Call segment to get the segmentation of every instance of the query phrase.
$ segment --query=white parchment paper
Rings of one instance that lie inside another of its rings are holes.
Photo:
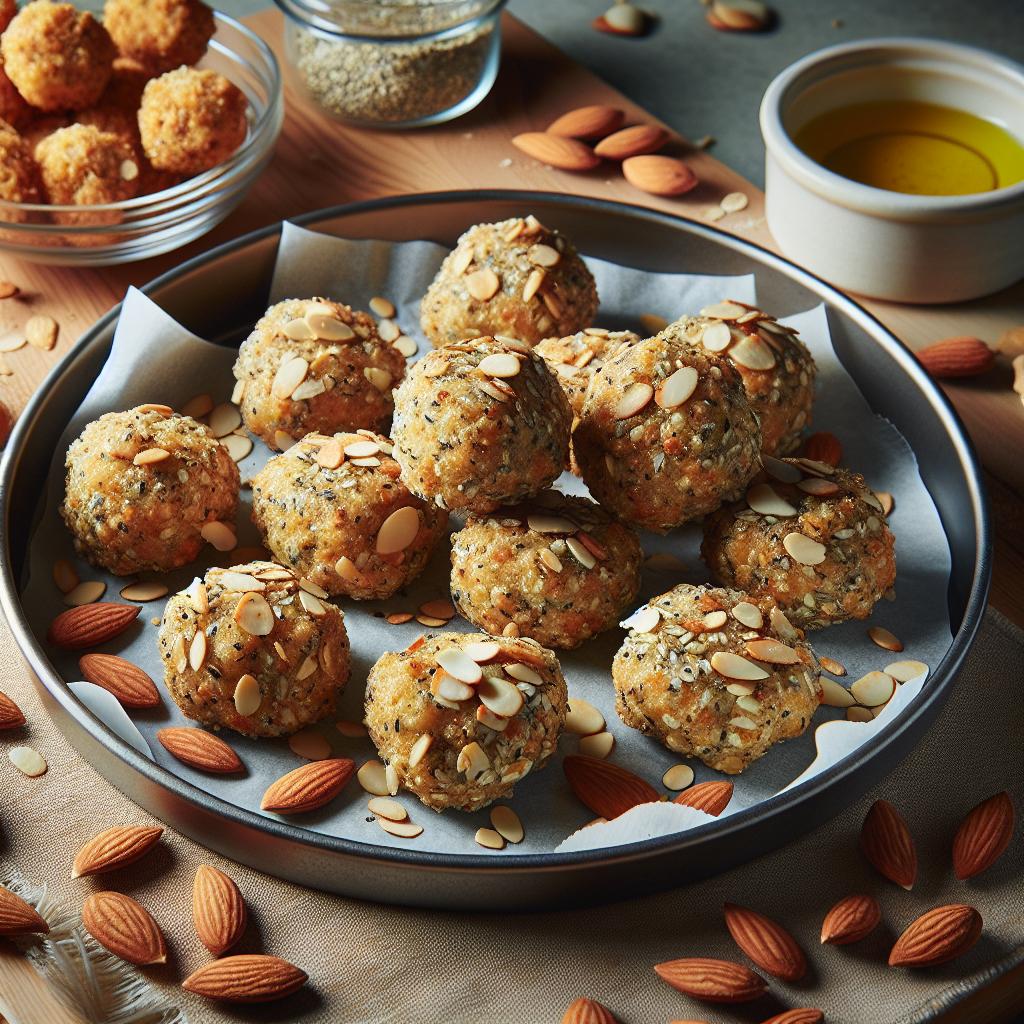
[[[851,680],[900,656],[936,665],[952,641],[945,598],[950,564],[946,539],[909,447],[891,424],[874,414],[833,354],[823,307],[784,320],[798,328],[814,354],[820,373],[813,429],[831,430],[843,440],[846,464],[862,472],[876,489],[892,491],[897,502],[890,521],[897,538],[897,600],[880,603],[870,621],[890,628],[906,643],[905,655],[890,655],[867,640],[864,623],[849,623],[812,634],[814,648],[845,663]],[[57,511],[62,498],[66,447],[87,423],[103,413],[153,401],[179,408],[197,393],[210,392],[216,401],[226,401],[232,391],[234,348],[212,344],[189,333],[134,288],[126,296],[108,361],[67,428],[54,457],[30,557],[23,605],[39,638],[63,605],[51,578],[52,562],[61,556],[74,561],[82,579],[106,579],[110,601],[125,583],[78,560]],[[365,309],[373,295],[386,295],[396,304],[398,324],[427,348],[418,328],[418,304],[446,251],[430,242],[345,241],[285,224],[268,304],[287,297],[326,296]],[[725,297],[756,303],[754,277],[706,277],[645,272],[598,260],[588,260],[600,289],[602,326],[639,329],[639,313],[680,316]],[[339,718],[360,719],[366,673],[382,651],[403,649],[424,629],[415,622],[393,627],[379,618],[381,612],[416,609],[423,600],[448,594],[447,547],[441,545],[422,579],[384,603],[341,601],[352,645],[353,674],[338,708]],[[158,728],[186,722],[161,686],[165,701],[159,709],[128,712],[159,764],[212,795],[254,811],[269,783],[299,762],[284,740],[251,740],[225,733],[248,769],[242,778],[214,777],[191,769],[172,758],[153,737]],[[609,666],[624,634],[615,628],[576,651],[559,654],[570,689],[601,709],[617,739],[614,759],[659,786],[662,773],[680,758],[617,721]],[[576,748],[575,737],[565,736],[558,757],[519,784],[512,802],[527,827],[525,842],[494,856],[552,851],[592,816],[570,792],[558,761]],[[778,746],[738,778],[730,812],[757,802],[793,783],[816,760],[814,729],[800,739]],[[368,819],[365,794],[353,780],[340,797],[323,810],[291,820],[313,830],[375,845],[403,845]],[[681,808],[640,810],[612,826],[598,826],[574,837],[566,848],[633,841],[707,822],[708,816]],[[665,537],[643,536],[645,553],[670,552],[685,565],[684,571],[644,570],[642,601],[683,581],[700,582],[709,577],[698,555],[700,528],[688,527]],[[425,826],[416,849],[480,854],[472,834],[488,822],[487,813],[437,815],[403,794],[412,818]],[[163,681],[153,620],[162,614],[163,600],[147,604],[133,628],[101,649],[124,656]],[[884,728],[900,709],[894,700],[891,712],[849,734],[845,722],[821,731],[822,744],[846,750]],[[376,755],[369,740],[344,738],[329,720],[318,726],[337,754],[361,762]],[[210,548],[198,562],[165,577],[173,593],[218,559]],[[241,546],[260,542],[250,519],[250,493],[243,487],[238,524]],[[80,679],[75,656],[53,649],[52,658],[66,681]],[[263,464],[270,454],[260,442],[241,466],[243,481]],[[586,493],[581,482],[565,473],[558,484],[565,492]],[[697,781],[719,777],[693,760]],[[816,724],[842,716],[842,712],[822,707]],[[447,628],[471,631],[458,617]],[[827,748],[818,763],[830,763]]]

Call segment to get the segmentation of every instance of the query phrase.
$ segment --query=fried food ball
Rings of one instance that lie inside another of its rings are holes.
[[[388,439],[365,430],[359,434],[309,435],[286,452],[271,458],[252,481],[253,519],[268,549],[282,562],[329,594],[361,599],[386,599],[420,575],[446,530],[448,514],[412,495],[399,478],[400,471]]]
[[[470,516],[462,530],[453,535],[451,589],[453,598],[463,617],[492,635],[502,635],[508,628],[547,647],[570,649],[616,624],[625,609],[634,602],[640,586],[641,546],[635,532],[588,499],[546,492],[533,504],[500,509],[486,516]]]
[[[18,91],[7,75],[0,56],[0,118],[10,126],[20,131],[26,128],[33,119],[35,112]]]
[[[89,12],[79,11],[70,3],[54,3],[49,0],[33,0],[16,15],[0,39],[0,46],[7,74],[25,100],[42,111],[75,110],[87,108],[97,103],[109,80],[116,50],[106,30]]]
[[[36,148],[41,141],[60,128],[67,127],[71,122],[69,116],[62,114],[49,114],[44,116],[36,117],[22,130],[21,134],[28,146],[29,153],[33,155],[33,163]]]
[[[616,692],[616,709],[622,721],[683,756],[696,756],[712,769],[737,775],[776,743],[802,735],[822,700],[818,662],[811,648],[770,601],[759,602],[740,591],[683,584],[654,599],[632,617],[634,625],[613,661],[612,674]]]
[[[319,298],[286,300],[271,306],[242,345],[233,372],[243,392],[239,402],[246,427],[275,449],[289,448],[295,439],[312,432],[327,434],[362,429],[385,430],[394,408],[392,389],[404,376],[406,363],[400,352],[380,338],[373,318],[342,303]]]
[[[225,447],[216,440],[206,426],[187,416],[175,415],[166,406],[140,406],[124,412],[111,412],[88,424],[69,448],[66,458],[66,491],[60,512],[73,538],[77,553],[91,562],[121,577],[145,570],[169,570],[195,560],[205,541],[200,533],[208,523],[233,523],[237,510],[240,482],[238,469]]]
[[[560,473],[567,459],[571,415],[565,395],[543,360],[521,342],[486,337],[432,351],[414,365],[404,383],[396,390],[393,440],[403,479],[412,492],[447,509],[484,513],[542,492]]]
[[[683,319],[670,327],[674,334],[682,335],[705,350],[727,357],[741,377],[748,398],[759,419],[762,431],[762,450],[771,455],[784,455],[797,449],[803,429],[810,424],[814,393],[815,363],[806,345],[796,337],[797,332],[780,324],[755,307],[728,300],[702,310],[700,317]]]
[[[542,768],[556,748],[567,710],[567,687],[555,655],[530,640],[447,633],[424,637],[402,653],[385,653],[370,670],[366,687],[365,724],[384,764],[396,774],[399,785],[438,812],[451,808],[472,812],[511,795],[515,784],[532,771]]]
[[[15,203],[38,203],[43,201],[38,167],[33,158],[27,142],[6,122],[0,120],[0,199]],[[15,210],[5,211],[0,218],[20,222],[27,219],[27,214]]]
[[[736,371],[728,361],[700,351],[668,331],[617,350],[591,382],[573,439],[575,455],[588,488],[598,501],[621,518],[654,531],[664,532],[716,509],[722,501],[738,496],[757,469],[762,434]]]
[[[211,70],[182,67],[149,81],[144,90],[138,116],[144,153],[156,169],[185,175],[193,175],[212,168],[228,159],[246,139],[248,102],[243,92],[225,77]]]
[[[99,101],[98,106],[119,108],[134,117],[136,135],[138,132],[137,115],[141,102],[144,88],[153,75],[137,61],[123,56],[118,56],[113,60],[111,77]]]
[[[544,226],[533,216],[473,226],[460,237],[456,249],[445,259],[421,303],[421,327],[435,347],[486,335],[514,337],[531,345],[549,336],[567,336],[589,325],[597,311],[598,299],[594,278],[568,239]]]
[[[205,53],[215,29],[213,11],[200,0],[106,0],[103,19],[104,25],[122,55],[135,61],[155,75],[186,65],[196,64]]]
[[[330,715],[350,676],[350,652],[343,614],[338,608],[316,596],[288,569],[271,562],[258,561],[227,568],[215,568],[167,601],[158,636],[167,690],[186,717],[216,727],[226,726],[249,737],[271,737],[291,734]]]
[[[858,473],[805,459],[778,460],[765,456],[765,471],[740,501],[724,507],[706,520],[701,554],[714,575],[725,584],[741,587],[756,597],[773,598],[795,624],[809,630],[852,619],[865,619],[895,580],[894,536],[886,524],[881,504]]]

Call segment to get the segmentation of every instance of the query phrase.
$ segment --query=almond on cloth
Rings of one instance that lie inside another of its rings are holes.
[[[141,904],[124,894],[112,891],[103,891],[91,894],[83,904],[82,919],[86,930],[106,949],[130,963],[141,966],[167,963],[167,950],[163,934],[153,917]]]
[[[917,918],[900,936],[891,951],[888,960],[889,966],[926,967],[945,963],[961,955],[973,947],[980,937],[983,926],[981,915],[971,906],[963,904],[951,904],[934,908]]]
[[[725,923],[736,944],[761,969],[774,976],[789,982],[799,981],[806,973],[807,967],[806,957],[790,933],[776,921],[749,908],[726,902],[724,909]]]
[[[170,727],[158,730],[156,736],[161,745],[176,758],[184,763],[201,770],[221,774],[233,773],[243,770],[243,765],[237,754],[223,739],[201,728],[195,727]]]
[[[820,938],[821,944],[844,945],[859,941],[867,936],[881,921],[881,911],[879,903],[872,895],[854,894],[839,900],[827,913],[823,921]]]
[[[991,867],[1007,848],[1013,836],[1015,816],[1012,800],[1008,792],[1002,791],[981,802],[970,811],[960,826],[954,839],[952,854],[955,876],[962,880],[974,877]]]
[[[684,994],[710,1002],[732,1003],[753,1001],[767,992],[767,984],[764,979],[744,966],[730,961],[711,958],[690,957],[669,961],[655,965],[655,971],[661,979]]]
[[[355,772],[355,762],[346,758],[330,758],[305,764],[287,773],[276,781],[266,790],[261,803],[261,809],[282,814],[300,813],[316,809],[326,804],[338,794]]]
[[[70,650],[75,650],[98,646],[125,631],[141,610],[141,606],[115,603],[94,603],[69,608],[54,619],[47,634],[48,641],[56,646]]]
[[[673,802],[679,804],[693,807],[713,816],[719,816],[731,800],[734,790],[734,786],[731,782],[719,781],[710,781],[694,785],[674,798]]]
[[[197,935],[213,956],[220,956],[238,942],[245,930],[247,922],[247,911],[244,899],[237,885],[227,874],[209,865],[201,865],[197,868],[193,888],[193,921]]]
[[[605,105],[591,105],[574,109],[563,114],[548,126],[547,133],[558,136],[585,140],[589,139],[602,138],[614,132],[622,126],[625,116],[622,110]]]
[[[933,378],[941,379],[967,377],[983,374],[992,367],[995,357],[994,351],[982,340],[971,336],[958,336],[935,342],[918,350],[915,354],[917,359]]]
[[[235,1003],[254,1003],[275,1000],[294,993],[306,983],[308,976],[305,972],[281,958],[275,956],[251,954],[240,954],[216,960],[198,969],[182,983],[182,988],[188,992],[216,1000]]]
[[[567,1009],[562,1017],[561,1024],[618,1024],[613,1014],[603,1004],[588,998],[578,998]]]
[[[578,799],[595,814],[610,820],[639,804],[660,801],[660,795],[651,785],[631,772],[611,762],[583,755],[568,755],[563,760],[563,770],[571,788]]]
[[[540,162],[563,170],[579,172],[590,170],[599,164],[600,160],[590,147],[576,139],[567,138],[542,132],[529,132],[519,134],[512,139],[513,146]]]
[[[594,148],[595,154],[603,159],[621,161],[634,156],[654,153],[665,145],[669,137],[668,132],[659,126],[651,124],[641,124],[624,128],[609,135],[596,144]]]
[[[862,826],[860,841],[861,849],[867,859],[884,877],[908,890],[912,889],[917,875],[917,858],[916,849],[908,828],[899,812],[888,801],[878,800],[870,808]]]
[[[84,845],[74,859],[72,871],[72,878],[108,872],[140,859],[158,842],[164,831],[162,827],[120,826],[102,831]]]
[[[0,936],[14,936],[49,932],[49,926],[33,906],[7,888],[0,886]]]
[[[113,655],[101,653],[88,653],[79,658],[79,669],[84,679],[107,690],[114,695],[123,706],[130,708],[155,707],[161,704],[160,695],[151,677],[142,669],[123,658]]]
[[[622,164],[623,174],[628,182],[640,190],[650,194],[669,197],[681,195],[695,188],[700,183],[694,173],[684,162],[673,157],[646,154],[626,158]]]
[[[0,730],[18,728],[24,725],[26,721],[24,714],[15,702],[0,690]]]

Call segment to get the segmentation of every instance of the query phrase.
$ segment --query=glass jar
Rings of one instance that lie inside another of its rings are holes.
[[[335,119],[364,126],[398,128],[419,127],[453,119],[476,106],[488,94],[496,76],[500,59],[500,14],[506,0],[274,0],[285,13],[285,49],[291,77],[318,108]]]

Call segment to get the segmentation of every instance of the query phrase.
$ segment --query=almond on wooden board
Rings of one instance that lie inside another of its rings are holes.
[[[603,1004],[588,998],[577,998],[567,1009],[562,1017],[561,1024],[618,1024],[615,1017]]]
[[[163,827],[119,826],[102,831],[84,845],[74,859],[72,871],[73,878],[112,871],[141,858],[157,843],[163,833]]]
[[[710,781],[694,785],[674,798],[673,802],[679,804],[693,807],[713,816],[719,816],[731,800],[734,790],[734,784],[724,781]]]
[[[799,981],[806,973],[807,967],[806,957],[790,933],[776,921],[747,907],[727,903],[723,906],[726,926],[737,945],[757,966],[776,977],[789,982]]]
[[[123,658],[114,655],[93,652],[82,656],[78,661],[82,678],[109,691],[126,707],[137,708],[160,706],[161,700],[158,691],[152,679],[145,671]]]
[[[751,1001],[763,995],[768,987],[764,979],[744,966],[733,962],[719,959],[692,957],[668,961],[655,965],[655,971],[661,979],[684,994],[710,1002],[734,1003]]]
[[[196,932],[204,946],[215,956],[220,956],[238,942],[245,930],[247,921],[246,905],[237,884],[225,873],[209,865],[201,865],[197,868],[193,888],[193,920]]]
[[[571,788],[578,799],[595,814],[610,820],[639,804],[659,801],[660,795],[651,785],[631,772],[609,761],[582,755],[568,755],[563,760],[563,770]]]
[[[866,858],[884,877],[908,890],[912,889],[917,875],[917,856],[915,846],[906,823],[893,805],[883,800],[878,800],[870,808],[863,823],[860,839],[860,847]]]
[[[24,725],[26,721],[24,714],[15,702],[0,690],[0,730],[18,728]]]
[[[665,145],[669,137],[668,132],[659,126],[651,124],[640,124],[621,129],[603,139],[594,146],[594,153],[603,159],[621,161],[634,156],[654,153]]]
[[[212,999],[237,1003],[253,1003],[270,1001],[292,994],[304,985],[308,978],[305,972],[280,957],[254,954],[240,954],[216,960],[198,969],[182,983],[182,988],[188,992]]]
[[[512,139],[513,146],[540,162],[563,170],[580,172],[589,170],[597,166],[600,160],[591,148],[579,140],[561,137],[542,132],[529,132],[519,134]]]
[[[77,650],[98,646],[125,631],[141,610],[141,606],[116,603],[94,603],[69,608],[54,619],[47,634],[49,642],[64,649]]]
[[[194,727],[169,727],[157,731],[156,738],[166,750],[183,763],[204,771],[225,774],[242,771],[243,764],[235,751],[221,738],[203,729]]]
[[[640,155],[626,158],[622,164],[622,171],[627,181],[635,187],[647,193],[662,196],[678,196],[695,188],[699,182],[693,171],[682,161],[672,157],[657,155]]]
[[[326,804],[338,794],[352,776],[356,767],[353,760],[345,758],[330,758],[302,765],[287,773],[269,786],[261,802],[261,809],[281,814],[300,813],[316,809]]]
[[[822,924],[820,939],[822,944],[843,945],[854,943],[866,937],[881,921],[881,911],[879,903],[873,896],[862,894],[854,894],[839,900],[827,913]]]
[[[888,960],[889,966],[926,967],[945,963],[961,955],[973,947],[980,937],[983,926],[981,915],[973,908],[964,904],[951,904],[934,908],[917,918],[900,936],[891,951]]]
[[[148,910],[127,895],[112,891],[102,891],[91,894],[85,901],[82,911],[82,921],[86,929],[100,945],[126,961],[140,966],[166,963],[167,955],[166,944],[161,930]]]
[[[622,126],[625,116],[622,110],[605,105],[589,105],[566,112],[549,125],[546,131],[550,134],[567,138],[586,139],[602,138],[614,132]]]
[[[1012,800],[1008,792],[1002,791],[982,801],[969,812],[960,826],[954,839],[952,857],[956,878],[963,880],[976,876],[991,867],[1007,848],[1013,835],[1015,816]]]
[[[32,905],[5,887],[0,886],[0,936],[13,936],[49,932],[49,926]]]
[[[842,446],[840,441],[832,434],[828,432],[819,432],[808,436],[803,445],[803,457],[835,467],[840,464],[842,457]]]
[[[958,336],[937,341],[918,350],[915,354],[917,359],[933,378],[942,379],[975,376],[985,373],[992,367],[995,357],[994,351],[982,340],[971,336]]]

